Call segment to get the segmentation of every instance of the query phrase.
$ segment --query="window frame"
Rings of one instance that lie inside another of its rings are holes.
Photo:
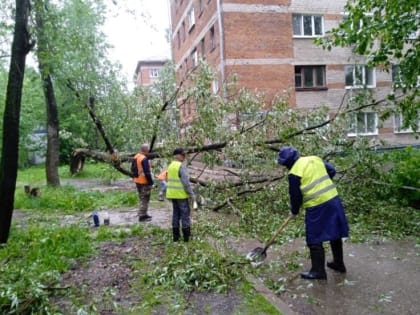
[[[160,70],[157,68],[150,68],[149,71],[149,77],[152,78],[159,78]]]
[[[194,28],[196,20],[195,22],[195,15],[194,6],[192,5],[188,12],[188,17],[189,27],[189,31],[190,33],[193,28]]]
[[[298,91],[321,90],[325,90],[329,88],[327,88],[326,77],[326,66],[324,65],[295,65],[294,69],[295,71],[295,90]],[[305,86],[305,70],[309,70],[312,69],[313,86]],[[322,71],[322,77],[323,83],[322,85],[318,85],[318,76],[317,69],[321,69]],[[297,77],[299,77],[301,82],[300,86],[297,85]],[[300,68],[300,72],[297,72],[297,68]]]
[[[355,133],[350,130],[353,129],[350,125],[350,119],[348,119],[347,135],[348,137],[363,136],[374,136],[378,135],[378,113],[376,112],[354,112],[356,113],[351,113],[348,115],[352,115],[356,121],[352,123],[354,124],[355,122]],[[374,124],[375,124],[373,132],[369,132],[368,129],[369,129],[368,122],[369,121],[367,115],[369,114],[373,114],[374,116]],[[364,131],[359,131],[359,115],[363,115]]]
[[[197,48],[194,48],[191,53],[192,66],[193,68],[197,66],[198,64],[198,55]]]
[[[393,121],[394,133],[397,134],[401,134],[414,133],[413,129],[409,126],[408,128],[401,128],[404,122],[404,118],[402,114],[400,113],[395,113],[393,116]],[[420,118],[418,119],[417,120],[417,126],[420,126]],[[399,121],[399,125],[397,125],[397,121]],[[420,115],[418,116],[419,118],[420,116]]]
[[[292,14],[292,28],[293,38],[316,38],[323,37],[325,34],[324,17],[323,15],[311,14]],[[305,32],[304,17],[311,17],[311,35],[305,35]],[[321,19],[321,34],[315,34],[315,17],[320,17]],[[295,27],[294,20],[295,22],[295,17],[299,17],[300,21],[300,34],[295,34]]]
[[[212,25],[209,30],[210,44],[210,51],[212,51],[216,48],[215,41],[215,29],[214,25]]]
[[[344,66],[344,77],[345,89],[361,89],[366,87],[367,88],[376,88],[376,69],[363,64],[349,64]],[[356,73],[357,66],[358,67],[362,67],[362,84],[355,84],[357,80]],[[348,67],[352,67],[352,77],[353,85],[347,85],[347,68],[350,68]],[[369,86],[366,82],[367,77],[366,76],[366,70],[370,70],[371,72],[373,84]]]

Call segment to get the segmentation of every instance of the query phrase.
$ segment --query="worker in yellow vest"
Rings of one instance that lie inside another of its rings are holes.
[[[327,275],[325,269],[325,254],[323,244],[324,241],[329,241],[332,251],[333,261],[327,263],[328,267],[340,273],[345,273],[346,269],[343,259],[343,250],[342,237],[348,237],[349,229],[343,206],[335,185],[332,180],[336,172],[335,168],[329,163],[316,156],[312,156],[300,157],[298,152],[294,147],[287,146],[280,148],[278,159],[278,164],[285,166],[289,169],[288,175],[290,202],[292,215],[297,215],[301,206],[305,207],[305,219],[306,241],[309,248],[312,266],[309,272],[305,272],[300,275],[304,279],[326,279]]]
[[[167,181],[166,198],[172,201],[173,209],[172,221],[173,241],[176,242],[180,240],[180,223],[181,223],[184,242],[188,242],[191,234],[191,224],[190,213],[189,198],[196,199],[189,180],[189,175],[187,167],[183,162],[186,160],[186,154],[183,148],[176,148],[173,153],[175,160],[170,163],[167,170]]]
[[[139,210],[138,212],[139,222],[145,222],[151,220],[152,216],[148,215],[148,207],[150,199],[151,191],[154,184],[151,171],[151,164],[147,156],[149,153],[149,144],[144,144],[140,146],[140,151],[135,156],[132,164],[131,171],[133,175],[133,180],[136,186],[138,192],[139,200]]]

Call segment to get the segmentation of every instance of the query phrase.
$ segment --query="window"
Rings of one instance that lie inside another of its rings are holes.
[[[370,68],[364,65],[345,65],[345,82],[346,88],[362,88],[366,86],[370,88],[375,87],[376,84],[375,79],[375,73],[374,68]]]
[[[296,89],[303,89],[322,88],[326,88],[325,77],[325,66],[295,66],[295,85]]]
[[[158,78],[159,76],[159,69],[155,68],[151,68],[150,70],[149,68],[149,76],[152,78]]]
[[[180,36],[180,32],[178,29],[177,36],[177,44],[178,50],[180,48],[181,40]]]
[[[409,133],[413,132],[413,130],[410,126],[408,127],[404,127],[404,119],[402,114],[394,114],[394,133]],[[417,122],[417,129],[420,125],[420,119],[418,119]]]
[[[205,38],[203,37],[200,43],[201,49],[201,55],[204,60],[205,56]]]
[[[191,30],[195,24],[195,20],[194,7],[192,6],[188,13],[189,26],[189,30]]]
[[[402,87],[403,87],[402,80],[401,70],[399,66],[400,65],[392,65],[392,70],[391,68],[392,74],[392,80],[393,86],[397,88]]]
[[[210,29],[210,48],[211,50],[215,49],[215,32],[214,27],[213,25]]]
[[[215,78],[212,83],[212,88],[213,94],[217,94],[219,89],[218,82],[217,78],[216,80]]]
[[[365,135],[375,135],[378,133],[377,128],[377,114],[374,112],[360,112],[358,113],[353,113],[348,116],[348,121],[349,125],[348,132],[348,136]]]
[[[198,0],[199,8],[199,13],[201,14],[203,11],[203,0]]]
[[[293,15],[292,19],[293,23],[293,35],[296,37],[314,37],[323,36],[323,16],[314,15]]]
[[[191,54],[192,64],[193,67],[196,67],[198,64],[198,56],[197,49],[194,49]]]
[[[352,19],[353,17],[353,21],[349,21],[350,17],[348,12],[344,12],[346,13],[343,13],[344,17],[343,22],[346,23],[350,22],[351,23],[350,26],[351,30],[356,31],[358,31],[363,28],[364,24],[369,24],[369,22],[372,18],[373,17],[373,13],[367,12],[369,13],[364,12],[362,16],[357,16],[359,17],[353,16]]]
[[[182,23],[182,40],[185,41],[186,37],[185,22],[184,20]]]

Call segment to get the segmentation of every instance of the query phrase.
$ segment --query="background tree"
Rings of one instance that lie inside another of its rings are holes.
[[[47,132],[46,173],[47,184],[55,186],[60,184],[58,172],[59,158],[59,124],[57,104],[52,78],[53,68],[53,58],[50,56],[56,52],[54,46],[57,36],[54,36],[57,32],[56,28],[57,26],[53,19],[53,9],[48,0],[34,0],[35,24],[37,43],[36,52],[43,89],[45,98],[47,118],[46,128]],[[49,16],[46,15],[49,11]]]
[[[13,39],[9,74],[6,97],[6,102],[3,121],[3,126],[2,151],[0,169],[0,243],[6,243],[9,235],[14,203],[14,197],[17,174],[18,162],[19,130],[22,89],[25,70],[26,57],[31,48],[30,38],[27,27],[30,10],[30,5],[29,0],[16,0],[16,6],[14,35]]]
[[[393,0],[382,1],[378,0],[358,0],[348,2],[345,7],[346,17],[338,27],[332,29],[326,37],[318,40],[325,48],[330,49],[335,46],[351,46],[354,53],[366,56],[368,66],[381,68],[393,72],[394,80],[394,91],[389,96],[389,100],[394,102],[397,106],[395,111],[403,114],[404,127],[410,127],[414,130],[418,129],[420,105],[418,95],[418,90],[420,71],[420,21],[419,17],[420,7],[420,2],[415,0],[407,0],[403,1]],[[384,112],[383,118],[389,117],[392,107]]]

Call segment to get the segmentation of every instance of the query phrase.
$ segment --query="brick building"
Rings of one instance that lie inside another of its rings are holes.
[[[141,60],[143,61],[138,61],[137,66],[135,71],[134,80],[136,86],[149,86],[156,82],[158,82],[160,77],[160,70],[163,68],[167,61],[165,60]]]
[[[218,80],[213,83],[215,90],[233,73],[237,76],[239,86],[262,92],[269,98],[279,94],[288,95],[288,101],[291,107],[304,110],[326,105],[331,109],[331,114],[337,111],[344,97],[356,92],[363,86],[368,86],[376,99],[385,98],[392,86],[392,74],[381,70],[365,67],[363,57],[352,54],[350,48],[335,48],[329,52],[315,45],[313,39],[324,35],[328,30],[336,26],[345,17],[344,8],[346,0],[170,0],[171,25],[172,29],[172,54],[179,81],[201,58],[218,70]],[[368,111],[354,114],[354,122],[349,125],[348,136],[360,135],[369,136],[376,139],[385,139],[391,144],[411,144],[415,139],[410,130],[400,130],[401,117],[395,116],[380,125],[377,113]],[[183,111],[181,119],[187,120],[190,113]]]

